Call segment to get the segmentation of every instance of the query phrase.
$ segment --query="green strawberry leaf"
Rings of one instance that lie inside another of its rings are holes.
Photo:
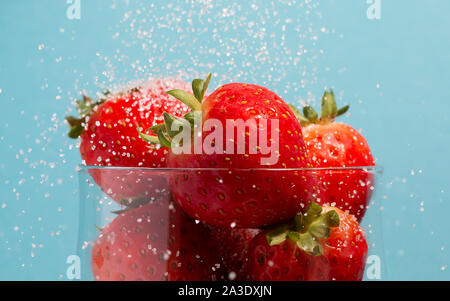
[[[302,114],[299,109],[295,106],[291,104],[288,104],[288,105],[296,117],[300,122],[302,125],[305,124],[309,123],[309,120],[305,117]]]
[[[303,113],[306,118],[311,122],[313,122],[317,120],[318,118],[318,113],[310,106],[305,106],[303,109]]]
[[[330,89],[330,91],[325,91],[325,92],[322,98],[321,117],[323,119],[336,117],[337,111],[337,107],[335,99],[333,90]]]
[[[348,105],[345,106],[341,108],[337,111],[336,117],[340,116],[344,114],[348,111],[350,106]]]
[[[137,130],[140,137],[145,141],[152,144],[160,144],[158,137],[150,135],[149,135],[142,133],[139,126],[137,126]]]
[[[162,126],[158,131],[158,134],[159,144],[161,144],[161,146],[171,148],[171,144],[170,140],[167,139],[163,131],[163,130]]]
[[[201,104],[196,97],[195,97],[187,92],[183,91],[184,90],[174,89],[176,90],[172,90],[165,92],[168,94],[174,97],[182,102],[195,111],[200,111],[201,109]]]
[[[84,129],[82,125],[78,125],[78,126],[71,127],[69,133],[68,132],[68,137],[73,138],[71,139],[76,139],[80,136]]]
[[[289,226],[287,225],[281,225],[281,226],[270,231],[266,234],[266,238],[269,245],[271,246],[280,244],[285,241],[287,236],[289,232]]]

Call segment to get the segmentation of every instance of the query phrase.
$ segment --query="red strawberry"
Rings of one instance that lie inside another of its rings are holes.
[[[317,172],[319,179],[318,203],[331,205],[350,212],[361,222],[372,194],[374,183],[372,171],[361,169],[351,169],[353,167],[368,167],[376,165],[368,144],[364,137],[352,127],[346,124],[334,122],[335,118],[343,114],[348,110],[349,105],[337,110],[333,91],[325,93],[322,99],[322,109],[321,118],[311,107],[306,106],[303,111],[304,115],[297,111],[296,113],[302,123],[305,142],[307,146],[309,157],[313,166],[318,168],[337,167],[346,167],[350,169],[341,170],[325,170]]]
[[[249,272],[251,280],[265,281],[269,280],[274,281],[362,281],[368,248],[363,231],[354,217],[334,207],[323,207],[313,202],[310,208],[305,214],[298,215],[292,224],[287,224],[269,232],[259,234],[251,243],[249,250]]]
[[[257,229],[233,228],[229,227],[224,228],[214,227],[210,226],[212,247],[214,250],[216,258],[215,262],[219,264],[216,275],[217,280],[234,280],[239,281],[248,280],[248,273],[247,269],[248,261],[248,250],[250,243],[255,236],[259,234],[262,230]]]
[[[181,210],[165,202],[157,202],[148,204],[138,208],[123,212],[118,216],[104,229],[94,245],[92,251],[92,267],[95,279],[100,281],[137,280],[151,281],[172,280],[194,281],[199,280],[210,280],[212,264],[208,248],[205,247],[209,236],[208,229],[201,224],[197,224],[185,216]]]
[[[185,92],[178,90],[167,92],[191,107],[195,111],[183,119],[175,118],[165,113],[165,123],[157,128],[160,141],[164,146],[173,146],[174,139],[179,133],[173,125],[185,125],[201,119],[203,123],[202,141],[203,153],[194,153],[195,149],[187,147],[188,153],[175,154],[174,147],[169,155],[168,162],[170,167],[197,169],[174,174],[171,180],[171,193],[188,215],[203,222],[222,227],[227,227],[234,223],[238,227],[253,228],[291,218],[295,214],[310,203],[313,186],[306,171],[291,170],[309,166],[305,151],[301,128],[290,108],[273,92],[258,85],[234,83],[220,87],[202,102],[210,77],[206,81],[194,80],[193,84],[195,97]],[[239,121],[248,122],[249,126],[227,131],[227,124],[236,125]],[[198,142],[196,130],[191,138],[194,143]],[[264,162],[271,154],[274,158],[274,162]],[[214,126],[206,129],[207,122],[215,122]],[[251,137],[259,137],[257,142],[251,144]],[[213,170],[198,170],[198,168],[216,168]],[[265,136],[269,143],[260,139]],[[219,134],[212,140],[213,133]],[[270,155],[269,147],[274,147]],[[187,142],[183,141],[183,148]]]
[[[165,111],[180,117],[187,112],[187,106],[175,100],[165,93],[165,90],[178,88],[189,89],[189,85],[178,79],[161,79],[148,82],[127,92],[114,95],[107,95],[102,99],[96,102],[85,96],[83,100],[78,102],[80,118],[70,116],[66,118],[71,128],[69,136],[73,138],[81,137],[80,153],[84,164],[91,166],[149,167],[155,168],[166,167],[166,160],[167,150],[159,148],[151,147],[140,138],[135,126],[138,125],[145,130],[163,120],[161,116]],[[110,196],[118,202],[123,198],[153,195],[155,190],[168,185],[161,183],[161,175],[149,176],[149,172],[122,170],[98,170],[92,169],[90,172],[97,184]]]

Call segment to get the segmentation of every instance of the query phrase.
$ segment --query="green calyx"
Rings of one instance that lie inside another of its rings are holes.
[[[103,93],[103,97],[96,101],[91,98],[85,95],[84,94],[82,100],[77,100],[76,103],[77,110],[80,117],[71,116],[67,116],[65,119],[69,126],[69,131],[68,136],[73,139],[77,139],[81,135],[84,130],[84,128],[88,119],[97,106],[101,105],[105,102],[107,97],[111,92],[107,91]]]
[[[297,118],[300,122],[302,126],[318,123],[323,123],[331,121],[340,116],[346,113],[349,109],[349,104],[343,107],[338,109],[335,98],[334,92],[330,89],[329,91],[325,91],[321,101],[321,112],[320,116],[312,107],[308,106],[304,107],[302,112],[296,107],[292,105],[289,105],[291,109]]]
[[[323,212],[323,208],[318,204],[313,201],[305,213],[300,213],[290,222],[277,227],[266,233],[266,238],[269,245],[272,246],[278,245],[288,240],[295,242],[298,247],[307,253],[313,256],[318,256],[323,254],[323,248],[320,240],[328,238],[330,236],[332,228],[339,227],[340,222],[338,213],[334,210]]]
[[[212,76],[210,73],[205,80],[201,79],[194,79],[192,82],[193,95],[185,91],[176,89],[165,92],[174,97],[192,109],[192,111],[184,115],[182,118],[176,117],[165,112],[163,114],[164,122],[151,127],[144,132],[143,133],[139,127],[137,129],[140,136],[143,140],[151,144],[170,148],[172,144],[172,139],[181,132],[185,126],[189,126],[191,129],[191,135],[194,135],[194,130],[196,125],[200,124],[201,120],[201,104],[209,85]],[[150,131],[152,135],[146,134]]]

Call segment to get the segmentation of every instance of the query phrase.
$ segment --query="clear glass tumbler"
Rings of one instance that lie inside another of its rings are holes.
[[[372,167],[289,169],[167,169],[102,167],[81,166],[79,171],[80,195],[78,254],[81,260],[81,275],[83,280],[252,280],[248,267],[251,255],[247,249],[258,234],[267,229],[268,225],[259,225],[256,216],[263,216],[269,224],[279,223],[281,219],[294,216],[297,207],[304,211],[303,205],[312,201],[322,205],[335,206],[355,216],[364,230],[369,252],[364,257],[365,264],[363,280],[387,280],[381,220],[382,200],[380,196],[382,168]],[[233,204],[235,220],[224,226],[221,219],[223,208],[229,208]],[[205,223],[203,219],[207,214],[203,212],[213,212],[212,223]],[[247,212],[254,212],[253,216]]]

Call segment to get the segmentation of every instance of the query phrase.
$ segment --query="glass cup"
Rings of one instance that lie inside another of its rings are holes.
[[[80,197],[78,252],[81,262],[81,280],[254,280],[250,265],[257,259],[252,259],[251,249],[260,233],[294,217],[297,212],[304,212],[311,202],[336,207],[354,216],[362,228],[368,247],[360,277],[366,280],[387,280],[383,243],[380,194],[382,167],[279,169],[160,169],[81,166],[79,171]],[[325,265],[323,280],[334,280],[332,269]],[[231,218],[225,210],[232,210]],[[311,274],[317,272],[312,270],[304,273]]]

